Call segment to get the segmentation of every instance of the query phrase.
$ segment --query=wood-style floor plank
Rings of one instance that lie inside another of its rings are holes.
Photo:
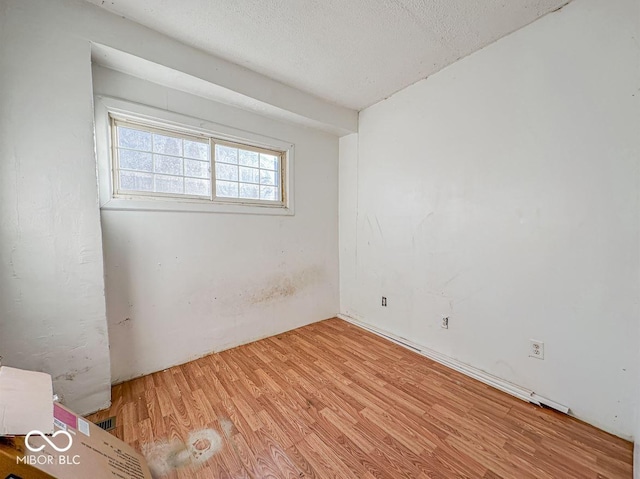
[[[181,453],[165,453],[161,477],[206,479],[327,478],[347,479],[444,478],[632,478],[632,444],[570,417],[528,404],[341,320],[330,319],[114,386],[111,408],[88,417],[95,422],[115,415],[117,426],[112,433],[144,453],[156,452],[169,444],[184,445]],[[190,434],[204,429],[213,430],[220,439],[215,454],[203,462],[189,461],[198,444],[188,445]]]

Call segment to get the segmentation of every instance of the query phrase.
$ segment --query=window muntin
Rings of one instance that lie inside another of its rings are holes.
[[[112,117],[114,173],[114,196],[142,196],[201,199],[206,201],[269,204],[276,206],[284,206],[283,173],[284,152],[219,139],[204,135],[193,135],[180,131],[156,127],[139,122]]]
[[[215,142],[215,159],[216,197],[223,198],[249,199],[267,201],[282,201],[281,174],[281,159],[282,153],[228,142]]]
[[[149,127],[145,125],[113,119],[114,134],[113,147],[115,163],[115,193],[120,194],[134,194],[190,197],[211,199],[210,141],[206,138],[167,131]]]

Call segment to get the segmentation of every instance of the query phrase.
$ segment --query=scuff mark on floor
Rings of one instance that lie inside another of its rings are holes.
[[[232,434],[234,427],[234,425],[232,421],[226,418],[222,418],[219,420],[220,426],[221,428],[225,436],[225,437],[230,438]]]
[[[223,442],[219,433],[213,429],[204,429],[190,433],[185,443],[177,438],[171,441],[164,440],[143,446],[142,452],[146,459],[153,478],[159,479],[168,475],[175,470],[186,468],[194,470],[201,468],[207,461],[222,449]]]
[[[218,432],[212,429],[204,429],[204,430],[193,432],[189,437],[187,441],[187,448],[192,458],[192,462],[196,464],[202,464],[222,449],[223,442],[221,437]]]

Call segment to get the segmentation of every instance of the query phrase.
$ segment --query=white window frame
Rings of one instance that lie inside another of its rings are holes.
[[[294,215],[293,205],[294,147],[292,143],[241,130],[212,122],[144,105],[106,96],[96,96],[94,100],[95,122],[95,135],[98,175],[100,208],[106,210],[179,211],[277,215]],[[210,138],[212,198],[145,192],[117,192],[116,166],[114,163],[112,118],[122,121],[130,121],[152,129],[164,130],[165,132]],[[282,152],[280,169],[282,201],[274,201],[215,197],[215,165],[213,149],[216,142],[221,143],[228,142],[253,149]]]

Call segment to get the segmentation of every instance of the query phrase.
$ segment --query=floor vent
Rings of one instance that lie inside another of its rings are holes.
[[[105,430],[105,431],[109,431],[115,429],[116,420],[115,416],[109,418],[102,421],[96,423],[96,425]]]

